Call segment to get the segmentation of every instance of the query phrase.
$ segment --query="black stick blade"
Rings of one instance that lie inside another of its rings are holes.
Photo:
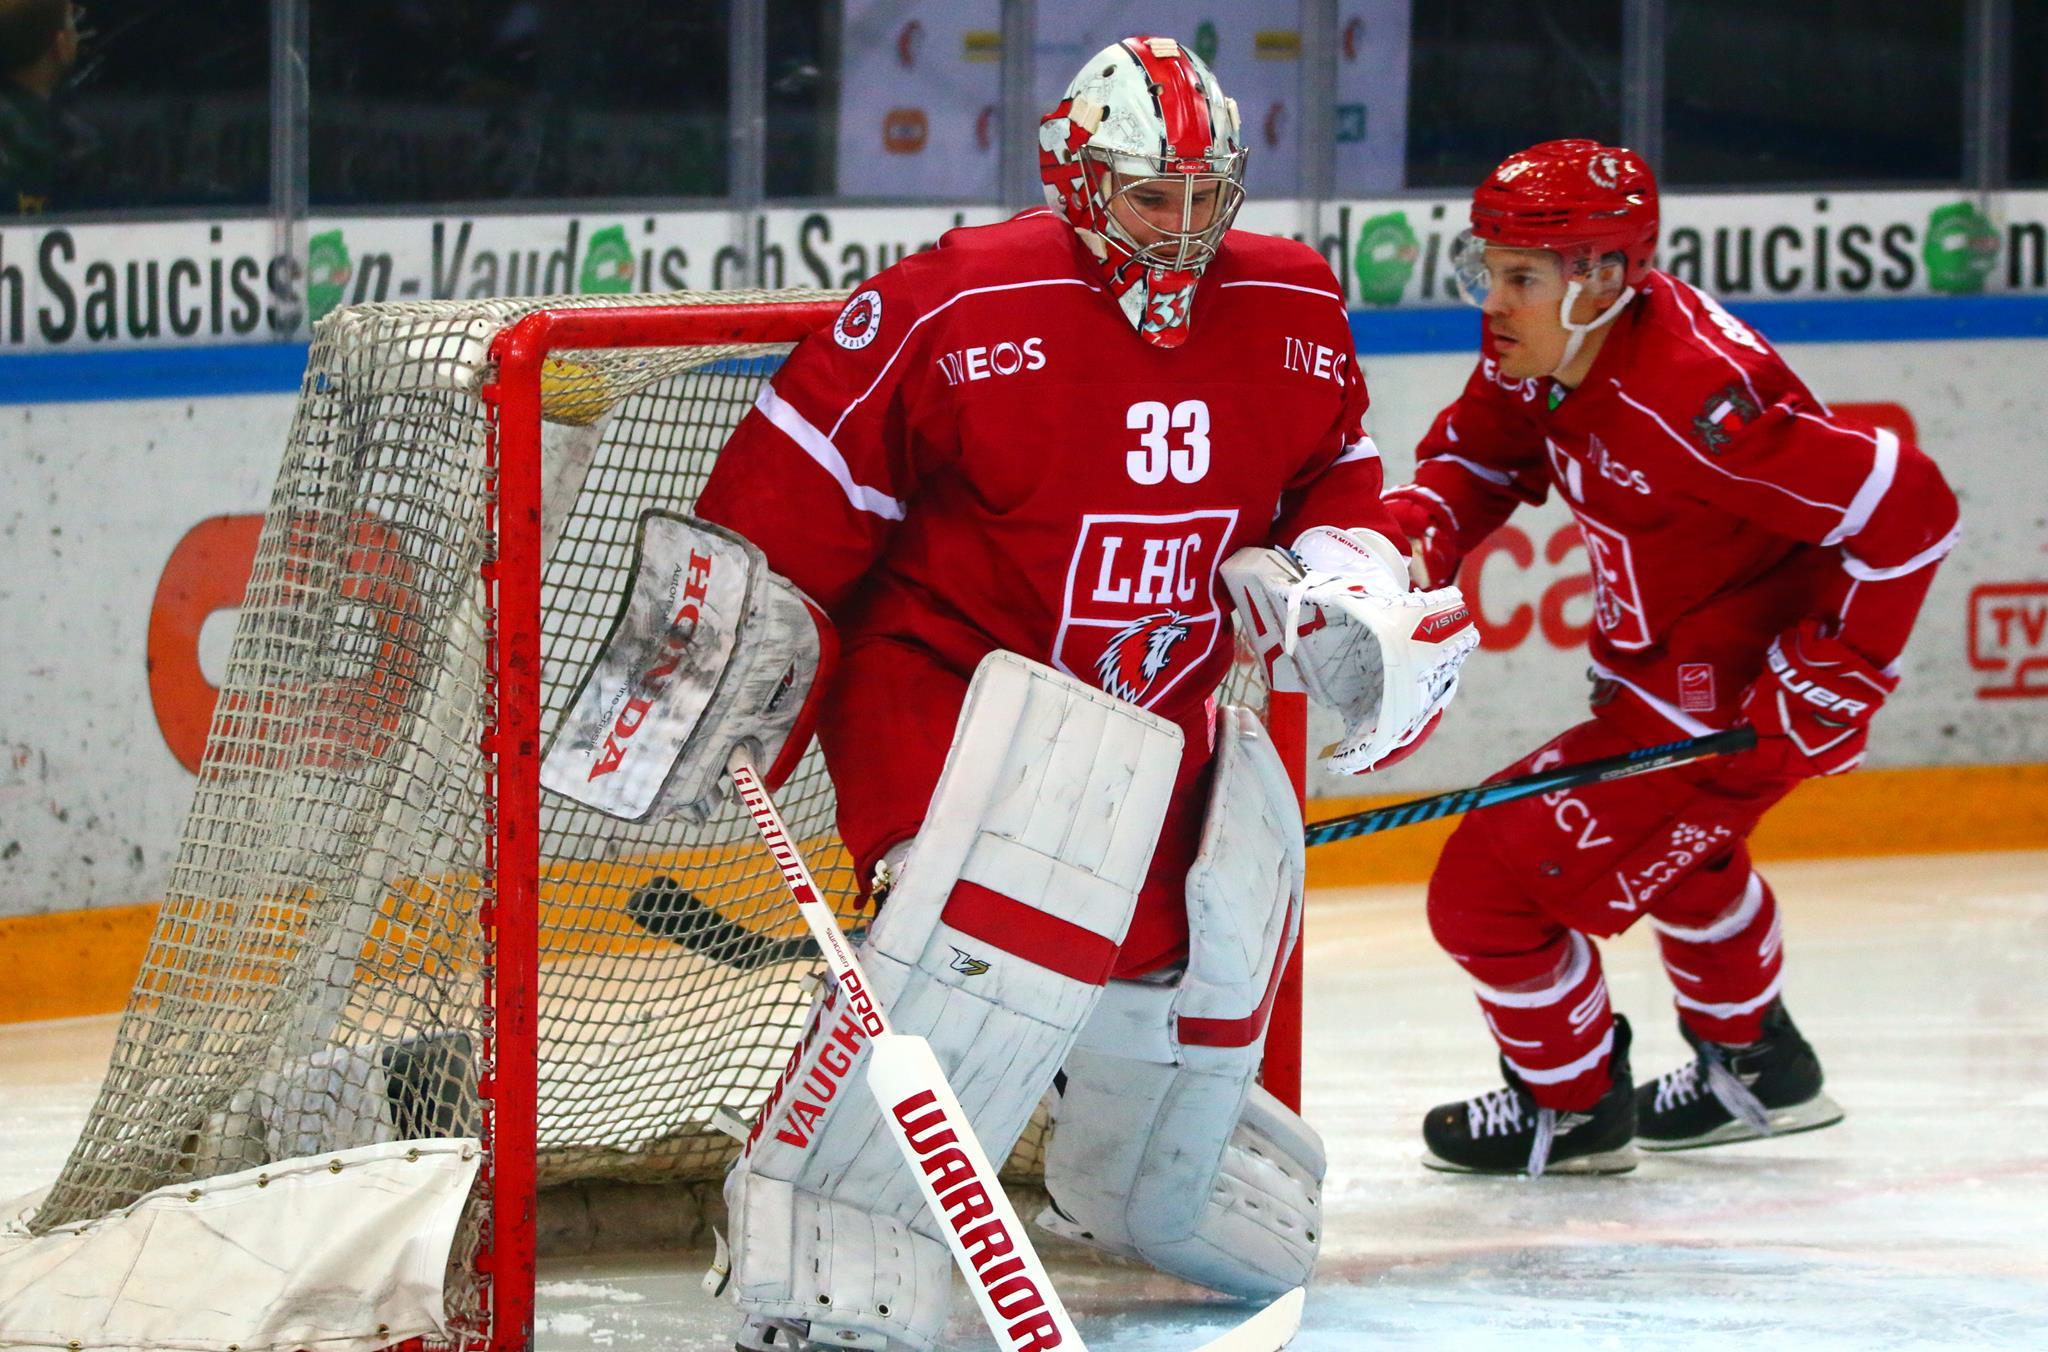
[[[732,921],[698,899],[671,876],[655,876],[632,894],[626,905],[627,914],[646,934],[672,942],[699,957],[745,972],[802,959],[813,950],[808,936],[780,938],[759,934]]]

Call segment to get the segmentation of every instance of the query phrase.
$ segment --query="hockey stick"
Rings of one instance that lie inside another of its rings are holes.
[[[866,1082],[999,1346],[1009,1352],[1032,1352],[1052,1348],[1086,1348],[926,1039],[894,1031],[750,760],[740,751],[727,767],[740,797],[774,858],[834,979],[872,1043]],[[1298,1330],[1302,1292],[1299,1287],[1198,1352],[1279,1352]],[[962,1236],[974,1234],[974,1251]]]
[[[628,916],[648,935],[672,942],[691,954],[745,973],[803,958],[814,950],[814,941],[807,936],[774,937],[757,932],[732,921],[689,891],[674,877],[658,875],[633,892],[625,907]]]
[[[1736,754],[1754,747],[1757,737],[1752,727],[1742,727],[1523,775],[1509,780],[1475,786],[1314,822],[1305,826],[1304,843],[1312,847],[1489,807],[1534,795],[1651,772],[1715,756]]]
[[[1305,829],[1305,843],[1311,846],[1339,841],[1509,802],[1525,796],[1667,768],[1709,756],[1738,753],[1754,745],[1753,729],[1742,728],[1642,749],[1622,755],[1541,772],[1509,781],[1472,787],[1311,823]],[[799,960],[813,949],[809,937],[771,937],[735,923],[688,891],[677,879],[664,875],[654,877],[632,894],[626,905],[627,914],[646,934],[672,942],[696,956],[745,972]]]

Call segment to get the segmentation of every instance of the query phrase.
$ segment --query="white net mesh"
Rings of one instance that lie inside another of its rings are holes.
[[[494,954],[477,917],[485,893],[491,767],[482,749],[487,624],[480,573],[489,555],[484,381],[492,336],[535,307],[821,299],[826,293],[781,292],[375,306],[341,312],[321,325],[266,522],[170,890],[123,1022],[102,1094],[64,1171],[34,1220],[37,1229],[103,1215],[151,1189],[266,1161],[394,1139],[475,1133],[479,1056],[489,1024],[482,975]],[[541,805],[538,1153],[542,1186],[578,1179],[717,1179],[736,1147],[706,1125],[717,1108],[748,1117],[771,1085],[810,997],[803,982],[815,965],[773,866],[736,806],[706,826],[624,824],[546,796]],[[560,353],[544,376],[542,729],[545,738],[591,663],[630,582],[635,519],[646,508],[686,509],[783,348],[752,345]],[[830,787],[814,751],[778,797],[824,889],[849,900],[858,888],[833,829]],[[487,1295],[465,1277],[450,1289],[451,1312],[474,1328]],[[489,1221],[480,1191],[465,1249]]]

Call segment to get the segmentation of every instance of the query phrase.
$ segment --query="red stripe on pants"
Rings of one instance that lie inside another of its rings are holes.
[[[1226,1048],[1249,1047],[1265,1035],[1292,948],[1277,955],[1260,1004],[1247,1016],[1237,1019],[1228,1019],[1181,1016],[1178,1021],[1178,1034],[1183,1044]],[[1296,898],[1289,897],[1289,912],[1283,926],[1283,936],[1294,929]]]

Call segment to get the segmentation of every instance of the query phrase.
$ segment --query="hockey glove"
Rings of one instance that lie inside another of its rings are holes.
[[[1777,772],[1805,777],[1839,774],[1851,769],[1863,758],[1870,720],[1899,682],[1828,632],[1820,621],[1810,619],[1772,641],[1765,670],[1744,695],[1743,712],[1760,736],[1755,756],[1771,762]]]
[[[1413,592],[1400,572],[1393,546],[1382,538],[1317,527],[1296,543],[1303,556],[1276,549],[1245,548],[1225,563],[1224,573],[1247,637],[1270,668],[1285,658],[1309,696],[1342,716],[1347,733],[1324,753],[1330,769],[1356,775],[1389,765],[1421,745],[1456,692],[1460,666],[1479,641],[1470,611],[1456,587]]]
[[[1418,564],[1410,569],[1418,588],[1452,584],[1463,557],[1457,546],[1455,525],[1446,506],[1426,490],[1412,484],[1390,490],[1382,499],[1383,506],[1410,541],[1415,550]]]
[[[736,749],[746,748],[772,790],[794,770],[806,747],[837,650],[836,637],[824,612],[787,580],[772,571],[758,548],[734,532],[695,518],[648,510],[639,521],[633,588],[542,761],[543,788],[611,816],[638,823],[679,815],[696,824],[710,819],[730,794],[727,764]]]

